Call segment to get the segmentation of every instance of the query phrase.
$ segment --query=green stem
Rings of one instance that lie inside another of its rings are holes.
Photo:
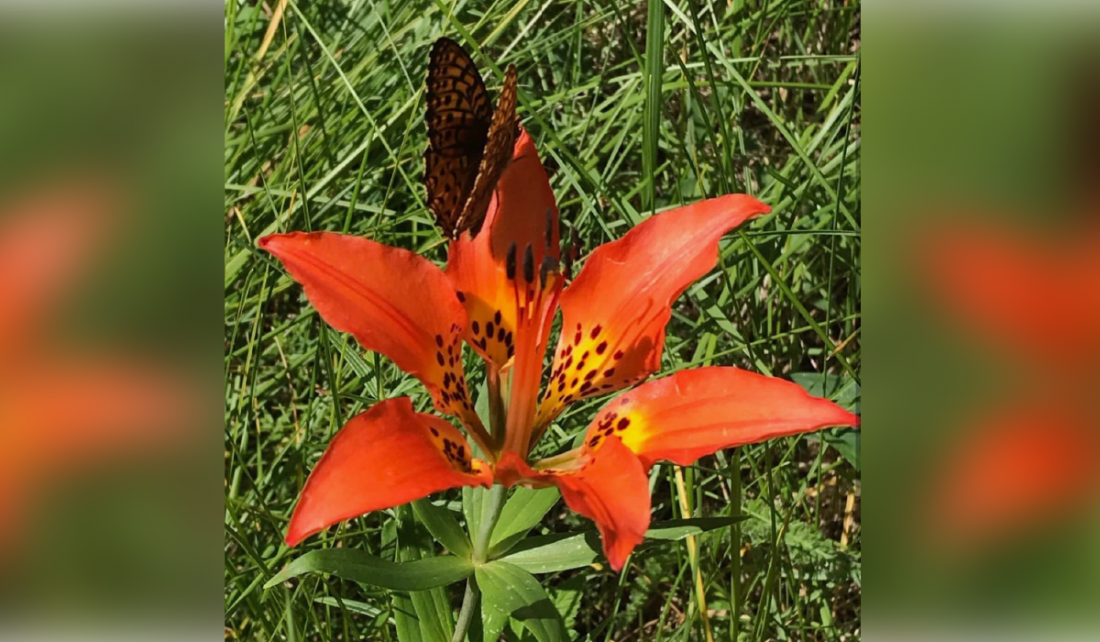
[[[492,532],[499,518],[507,490],[502,485],[493,485],[489,491],[489,495],[486,502],[483,506],[483,513],[478,532],[473,543],[473,560],[475,564],[484,564],[487,560]]]
[[[452,637],[452,642],[462,642],[472,621],[473,613],[478,601],[478,590],[475,580],[472,576],[467,581],[466,587],[454,634]]]
[[[731,584],[730,591],[731,599],[730,636],[732,642],[737,642],[740,616],[742,608],[741,587],[741,521],[736,521],[731,527],[731,537],[733,544],[731,567]],[[734,448],[731,453],[730,459],[731,503],[735,511],[734,516],[740,516],[743,510],[742,505],[742,492],[740,472],[740,448]]]
[[[494,442],[494,447],[499,447],[504,441],[504,433],[506,422],[506,412],[501,390],[501,379],[499,370],[491,364],[487,364],[487,378],[489,398],[490,431]]]
[[[493,485],[489,491],[489,496],[484,504],[479,528],[474,538],[472,559],[475,566],[485,563],[487,560],[492,533],[499,518],[507,490],[502,485]],[[452,642],[462,642],[472,621],[473,611],[478,601],[479,593],[475,578],[468,579]]]
[[[483,503],[480,524],[476,534],[471,532],[473,543],[472,561],[476,567],[487,562],[492,533],[499,519],[507,489],[500,485],[494,485],[490,488],[487,500]],[[507,415],[501,391],[501,379],[498,370],[490,365],[487,374],[489,399],[490,430],[494,447],[503,442]],[[470,577],[467,582],[458,618],[452,638],[452,642],[462,642],[466,637],[479,597],[479,592],[475,577]]]

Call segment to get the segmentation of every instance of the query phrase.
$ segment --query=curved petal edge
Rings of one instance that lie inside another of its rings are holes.
[[[290,521],[285,543],[293,547],[306,538],[338,522],[376,510],[397,506],[445,489],[466,486],[490,487],[493,478],[490,466],[484,461],[472,458],[469,444],[455,427],[440,418],[415,412],[410,399],[404,397],[384,401],[351,419],[336,435],[309,476]]]
[[[616,437],[642,461],[647,470],[660,459],[687,465],[718,450],[773,438],[810,432],[829,426],[859,426],[860,417],[841,408],[831,401],[812,396],[796,383],[731,367],[707,367],[681,371],[668,377],[648,382],[612,400],[595,417],[586,434],[584,448],[596,451]]]

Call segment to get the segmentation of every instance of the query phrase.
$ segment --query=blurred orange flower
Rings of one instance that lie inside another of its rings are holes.
[[[77,353],[74,348],[58,345],[49,332],[49,320],[66,293],[108,239],[114,200],[105,190],[87,182],[81,181],[36,190],[22,199],[0,206],[0,279],[5,287],[0,312],[0,454],[0,542],[7,543],[27,529],[26,512],[34,494],[44,485],[82,465],[94,464],[123,453],[142,451],[175,438],[190,413],[192,394],[182,378],[146,359],[114,353]]]
[[[953,450],[938,466],[930,500],[932,523],[945,528],[936,542],[966,548],[1037,531],[1046,519],[1069,517],[1084,504],[1100,497],[1100,429],[1089,381],[1100,353],[1100,226],[1087,227],[1075,235],[1048,238],[970,217],[953,218],[949,234],[941,226],[922,237],[918,261],[920,272],[945,312],[992,346],[1021,359],[1019,372],[1027,377],[1026,390],[988,409],[953,441]]]

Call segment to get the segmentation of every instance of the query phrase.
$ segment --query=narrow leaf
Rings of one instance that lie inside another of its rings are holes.
[[[269,588],[298,575],[314,572],[332,574],[344,579],[401,591],[413,591],[448,585],[468,577],[473,570],[469,560],[453,556],[444,556],[406,562],[393,562],[379,558],[359,550],[334,548],[311,551],[295,559],[264,585]]]
[[[447,550],[459,557],[470,557],[470,543],[464,531],[450,510],[442,506],[436,506],[429,499],[425,498],[412,503],[413,510],[418,520],[423,524],[436,540],[442,544]]]
[[[500,559],[532,573],[545,573],[562,571],[590,565],[602,557],[601,544],[597,532],[590,531],[576,534],[558,534],[529,538],[522,541]],[[746,518],[738,517],[697,518],[667,521],[657,525],[646,532],[646,538],[655,541],[674,541],[733,524]]]
[[[687,519],[671,520],[658,524],[647,531],[645,535],[647,539],[663,541],[677,541],[693,535],[698,535],[708,531],[728,526],[747,519],[747,516],[726,516],[722,517],[692,518]]]

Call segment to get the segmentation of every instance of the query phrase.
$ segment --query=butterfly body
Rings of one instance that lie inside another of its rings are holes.
[[[492,193],[512,154],[516,135],[516,72],[514,66],[508,66],[497,106],[494,110],[483,80],[468,53],[452,40],[441,38],[433,44],[430,56],[427,83],[427,109],[428,147],[425,153],[425,181],[429,208],[446,237],[456,239],[464,232],[478,233],[485,218]]]

